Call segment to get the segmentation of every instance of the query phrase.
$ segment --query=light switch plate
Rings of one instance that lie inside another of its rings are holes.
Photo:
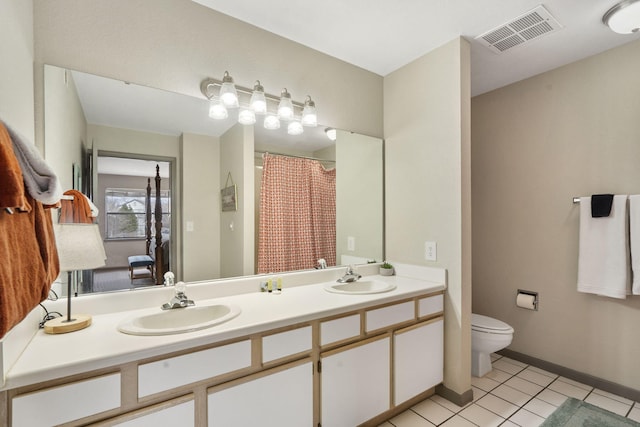
[[[347,239],[347,249],[350,251],[355,251],[355,237],[351,236],[350,235]]]

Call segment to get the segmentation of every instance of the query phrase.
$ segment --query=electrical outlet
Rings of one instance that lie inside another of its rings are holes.
[[[189,232],[193,232],[194,230],[194,222],[192,221],[186,221],[186,231]]]
[[[350,251],[355,251],[355,237],[349,236],[347,239],[347,249]]]
[[[425,244],[425,259],[428,261],[436,261],[437,259],[437,246],[436,242],[432,241],[426,241]]]

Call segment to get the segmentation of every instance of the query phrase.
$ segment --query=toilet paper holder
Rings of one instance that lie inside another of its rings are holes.
[[[519,289],[518,288],[516,298],[516,305],[521,308],[538,311],[538,305],[539,301],[538,292],[531,291]]]

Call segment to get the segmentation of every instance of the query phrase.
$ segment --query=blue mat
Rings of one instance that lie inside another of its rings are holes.
[[[540,427],[636,427],[640,426],[637,422],[588,403],[574,398],[568,398],[555,412],[542,423]]]

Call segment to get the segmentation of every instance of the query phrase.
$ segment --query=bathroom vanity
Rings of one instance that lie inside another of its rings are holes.
[[[375,425],[429,396],[443,378],[443,293],[446,285],[444,271],[435,268],[423,276],[423,268],[407,267],[408,276],[366,276],[361,279],[390,284],[391,291],[355,294],[329,292],[326,288],[335,281],[285,287],[281,294],[258,292],[258,279],[253,278],[252,291],[203,299],[220,283],[201,283],[187,287],[187,294],[196,301],[196,306],[227,304],[240,308],[240,314],[212,327],[192,332],[157,336],[138,336],[118,332],[117,325],[127,319],[159,308],[153,307],[96,314],[90,328],[70,334],[54,335],[37,332],[6,376],[1,398],[0,423],[9,427],[62,425],[69,426],[92,425],[145,426],[173,425],[188,426],[338,426]],[[162,298],[149,292],[147,300]],[[156,290],[166,297],[169,288]]]

